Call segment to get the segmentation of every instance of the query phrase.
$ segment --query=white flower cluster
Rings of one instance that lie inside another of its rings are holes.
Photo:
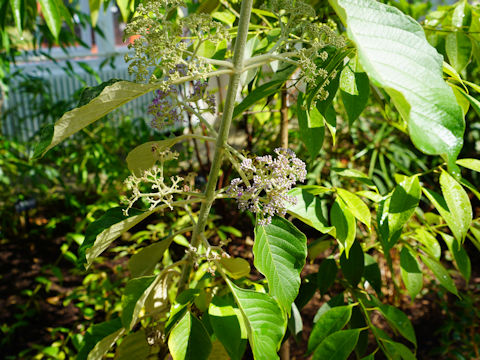
[[[295,153],[289,149],[277,148],[275,152],[277,156],[274,160],[271,155],[245,159],[241,165],[241,169],[253,184],[244,184],[240,178],[233,179],[226,193],[237,199],[239,209],[243,210],[247,210],[260,215],[259,225],[268,225],[271,221],[271,217],[276,214],[285,215],[287,203],[294,204],[296,199],[286,193],[295,185],[297,181],[303,182],[307,175],[305,162],[296,157]]]

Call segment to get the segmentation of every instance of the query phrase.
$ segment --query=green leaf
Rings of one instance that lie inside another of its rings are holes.
[[[99,12],[102,2],[101,0],[89,0],[89,4],[90,12],[91,23],[93,27],[96,27],[97,22],[98,18]]]
[[[480,161],[479,159],[465,158],[463,159],[461,159],[457,160],[457,164],[461,166],[472,170],[478,172],[480,172]]]
[[[191,303],[198,297],[200,293],[200,289],[188,289],[177,295],[176,299],[170,310],[170,316],[165,325],[165,334],[169,334],[172,329],[177,322],[186,312]]]
[[[334,282],[336,278],[338,270],[335,260],[332,258],[327,258],[322,261],[319,268],[317,275],[317,285],[319,290],[322,295],[325,295],[330,287]]]
[[[334,307],[325,312],[322,316],[318,318],[317,322],[315,323],[308,342],[308,353],[315,351],[328,336],[344,328],[351,318],[353,305],[348,305],[346,306],[342,306]]]
[[[312,159],[316,157],[320,151],[322,147],[324,138],[325,130],[325,126],[317,127],[309,127],[309,122],[308,120],[309,116],[308,112],[304,108],[304,100],[303,93],[300,92],[298,96],[297,105],[297,115],[299,126],[300,134],[300,138],[304,143],[306,147],[308,152]],[[311,111],[314,111],[319,112],[315,109]]]
[[[142,328],[141,330],[137,331],[126,336],[118,347],[116,353],[115,360],[127,360],[136,359],[141,360],[146,359],[150,353],[150,346],[147,341],[145,332]]]
[[[416,257],[412,255],[408,249],[404,247],[401,251],[400,256],[401,276],[406,288],[409,293],[412,300],[416,297],[421,290],[423,286],[423,275]]]
[[[86,333],[84,337],[79,351],[77,355],[77,360],[85,360],[88,358],[89,354],[96,346],[99,343],[104,339],[102,345],[97,347],[95,354],[99,354],[102,352],[100,348],[104,348],[108,343],[113,344],[112,339],[118,336],[120,336],[123,330],[122,325],[120,318],[115,318],[115,319],[105,322],[97,324],[90,326]]]
[[[128,267],[130,271],[132,279],[143,276],[147,276],[152,274],[158,262],[162,259],[163,255],[170,245],[174,238],[167,240],[163,240],[150,245],[142,249],[131,257],[128,263]]]
[[[313,360],[322,360],[326,359],[333,360],[346,360],[354,349],[357,343],[359,335],[361,331],[360,329],[354,329],[348,330],[338,331],[334,333],[329,335],[320,345],[316,350],[313,356]]]
[[[450,175],[446,172],[443,171],[440,177],[440,183],[443,195],[451,217],[451,223],[448,224],[458,242],[463,242],[464,239],[473,219],[472,209],[469,197],[461,185]]]
[[[22,34],[23,28],[22,23],[23,25],[23,19],[25,8],[24,10],[25,5],[23,0],[10,0],[10,5],[13,15],[15,23],[19,36],[23,35]]]
[[[458,292],[454,282],[453,281],[448,272],[439,261],[420,254],[420,256],[424,264],[432,271],[434,275],[443,287],[452,293],[458,296]]]
[[[367,75],[363,72],[353,72],[353,81],[355,85],[354,88],[357,91],[352,93],[341,88],[340,92],[345,109],[347,113],[348,119],[350,126],[358,118],[365,108],[368,102],[370,91],[369,80]],[[342,72],[342,76],[346,69],[351,69],[347,65]]]
[[[291,315],[288,320],[287,326],[290,332],[294,337],[297,341],[299,339],[298,336],[303,330],[303,322],[302,317],[298,308],[294,302],[292,305],[291,311]]]
[[[181,136],[159,141],[152,141],[144,143],[136,147],[128,153],[126,160],[128,168],[131,172],[137,176],[142,176],[145,171],[153,167],[158,159],[157,153],[168,149],[183,139]]]
[[[124,332],[123,328],[105,337],[95,344],[94,348],[90,351],[88,355],[87,360],[101,360],[104,356],[110,349]]]
[[[414,176],[410,177],[405,177],[395,188],[392,194],[380,203],[377,219],[380,234],[382,241],[382,245],[388,250],[394,245],[398,238],[403,227],[414,213],[419,203],[421,195],[421,189],[418,177]]]
[[[296,187],[289,191],[288,195],[295,197],[296,201],[293,205],[289,204],[286,211],[291,215],[297,218],[308,225],[323,233],[328,233],[335,229],[331,226],[328,226],[328,222],[322,214],[321,199],[311,194],[307,189]]]
[[[241,360],[246,349],[247,333],[241,312],[238,308],[234,307],[233,300],[231,300],[227,297],[221,297],[215,296],[210,304],[208,311],[209,316],[209,320],[215,334],[225,348],[232,360]]]
[[[368,229],[370,229],[371,221],[371,214],[369,209],[367,205],[356,195],[346,190],[341,188],[337,188],[337,193],[344,202],[347,207],[355,218],[366,225]]]
[[[147,298],[151,291],[156,286],[157,275],[151,275],[153,276],[142,277],[134,279],[128,281],[125,287],[124,293],[122,297],[122,312],[121,317],[123,326],[129,330],[135,325],[139,314],[144,305]]]
[[[377,292],[377,294],[381,293],[382,280],[381,279],[381,274],[379,266],[375,259],[369,254],[365,253],[364,256],[365,267],[364,268],[364,277],[368,282],[373,289]]]
[[[477,114],[479,117],[480,115],[480,101],[468,94],[462,90],[459,90],[460,94],[464,96]]]
[[[365,184],[370,187],[375,187],[375,185],[371,179],[365,174],[360,171],[355,169],[343,168],[332,168],[332,172],[333,171],[340,176],[359,181]]]
[[[424,245],[424,250],[435,259],[439,260],[441,255],[441,247],[437,240],[435,236],[424,228],[422,227],[415,232],[414,239]]]
[[[232,118],[234,118],[240,115],[261,99],[268,97],[278,92],[282,86],[285,80],[276,80],[263,84],[252,91],[243,99],[241,103],[235,106]]]
[[[255,229],[255,242],[253,247],[254,261],[254,265],[260,272],[266,276],[269,286],[269,291],[272,296],[276,298],[286,312],[290,312],[291,305],[298,293],[300,285],[300,273],[305,263],[307,253],[306,238],[304,234],[288,221],[279,217],[274,217],[270,225],[257,225]]]
[[[223,258],[219,260],[219,261],[223,268],[230,277],[234,279],[239,279],[246,276],[250,275],[250,264],[243,258],[238,257],[236,258]]]
[[[450,62],[457,72],[461,72],[468,64],[470,60],[472,52],[472,43],[469,37],[464,33],[460,31],[455,31],[446,35],[445,46],[447,55]]]
[[[98,96],[94,98],[84,105],[67,112],[55,123],[53,134],[50,128],[41,132],[41,139],[35,149],[35,157],[43,156],[47,151],[65,139],[106,115],[112,111],[130,101],[158,88],[158,85],[148,84],[143,84],[126,81],[117,81],[114,83],[104,87]],[[52,0],[42,0],[45,1],[54,1]]]
[[[460,244],[451,236],[442,232],[440,233],[453,257],[457,268],[460,272],[468,285],[471,274],[471,262],[469,257],[464,247]]]
[[[244,317],[247,327],[247,331],[250,344],[255,360],[271,360],[278,359],[277,352],[279,350],[282,339],[286,330],[287,322],[283,312],[278,304],[272,297],[267,294],[239,288],[231,282],[227,281],[237,303]]]
[[[331,223],[335,228],[335,237],[338,241],[341,247],[345,250],[346,256],[348,256],[351,247],[354,242],[356,234],[356,225],[355,218],[350,211],[344,204],[341,200],[337,198],[333,204],[330,211],[330,217]]]
[[[135,2],[131,0],[117,0],[116,3],[119,9],[122,16],[123,22],[127,22],[130,15],[134,10],[135,5]]]
[[[358,241],[354,241],[354,242],[350,250],[350,253],[348,259],[345,252],[343,252],[340,258],[340,264],[343,274],[349,283],[354,287],[359,283],[364,273],[365,265],[364,254],[361,246]]]
[[[417,345],[416,338],[414,329],[407,315],[397,308],[393,306],[386,304],[381,304],[379,307],[381,313],[386,319],[390,325],[396,330],[404,337],[415,345],[415,348]]]
[[[78,251],[79,256],[78,257],[80,264],[87,264],[87,268],[91,265],[95,258],[97,258],[114,240],[154,212],[154,210],[142,212],[142,211],[131,209],[129,211],[129,216],[124,216],[122,207],[117,207],[108,210],[104,215],[87,227],[84,240]]]
[[[452,90],[444,81],[442,75],[443,58],[427,41],[421,25],[397,9],[374,0],[329,0],[346,27],[348,37],[355,43],[360,63],[372,81],[385,89],[402,116],[407,121],[410,137],[417,148],[429,155],[441,155],[447,159],[450,171],[459,172],[454,162],[462,147],[465,125],[461,109],[458,105]],[[430,136],[424,136],[427,130]]]
[[[211,350],[212,344],[208,333],[201,321],[200,321],[188,311],[177,324],[172,331],[168,340],[168,346],[173,360],[207,360]]]
[[[50,31],[57,41],[59,36],[62,23],[61,17],[57,6],[55,0],[39,0],[40,6],[47,25]]]

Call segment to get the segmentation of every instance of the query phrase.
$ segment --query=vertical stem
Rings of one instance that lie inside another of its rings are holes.
[[[241,6],[237,37],[236,36],[233,58],[233,73],[230,77],[222,120],[220,126],[216,143],[214,156],[211,167],[205,192],[205,201],[202,203],[197,223],[194,229],[191,241],[191,245],[195,248],[198,247],[207,222],[209,213],[214,200],[219,171],[223,160],[224,150],[228,137],[230,127],[241,74],[243,70],[244,54],[253,0],[243,0]],[[187,262],[183,270],[179,285],[179,293],[187,287],[189,277],[191,270],[191,262]]]
[[[288,148],[288,129],[289,121],[288,116],[287,95],[287,91],[286,84],[285,84],[281,91],[281,108],[280,112],[281,116],[281,127],[280,131],[281,143],[281,147],[284,148]]]

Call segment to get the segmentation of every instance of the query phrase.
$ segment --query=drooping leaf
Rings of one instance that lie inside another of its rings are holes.
[[[465,159],[461,159],[457,160],[457,164],[463,167],[473,170],[473,171],[480,172],[480,161],[479,159],[467,158],[463,158]]]
[[[159,85],[147,84],[143,84],[126,81],[117,81],[114,83],[104,87],[98,96],[92,99],[86,104],[67,112],[55,123],[53,131],[42,131],[40,140],[35,149],[34,158],[40,157],[53,147],[70,136],[128,102],[133,100],[138,97],[156,89]],[[52,0],[43,0],[46,1],[54,1]]]
[[[454,282],[448,272],[443,266],[440,262],[427,256],[420,254],[420,256],[423,262],[433,273],[435,277],[445,289],[458,296],[458,292]]]
[[[114,338],[122,332],[122,323],[120,318],[115,318],[115,319],[105,322],[93,325],[87,330],[82,342],[80,349],[77,355],[77,360],[86,360],[89,354],[102,339],[108,338],[104,342],[104,344],[111,343],[113,337]]]
[[[368,102],[370,91],[369,81],[366,73],[353,71],[350,66],[347,65],[342,72],[342,77],[347,77],[348,76],[343,74],[348,71],[351,84],[350,90],[344,86],[342,88],[342,81],[340,85],[341,89],[340,93],[347,113],[348,119],[350,126],[361,115]]]
[[[208,311],[209,316],[209,320],[215,334],[225,348],[232,360],[239,360],[242,358],[246,348],[247,333],[240,310],[234,306],[233,299],[229,299],[228,297],[221,297],[215,296],[210,304]]]
[[[150,346],[147,341],[145,330],[141,329],[137,331],[126,336],[118,347],[116,353],[115,360],[128,360],[135,359],[142,360],[146,359],[150,353]]]
[[[348,305],[346,306],[340,306],[334,307],[325,312],[315,323],[308,342],[308,352],[310,353],[315,351],[323,341],[331,334],[340,330],[344,328],[349,321],[351,317],[352,311],[352,305]]]
[[[320,151],[323,144],[325,129],[322,122],[322,126],[316,127],[310,127],[308,119],[309,117],[309,112],[305,109],[304,100],[304,95],[300,91],[297,101],[297,119],[298,117],[300,139],[302,140],[306,147],[309,154],[312,159],[316,157]],[[319,112],[316,108],[311,111]]]
[[[296,187],[289,191],[288,195],[295,197],[295,204],[289,204],[287,208],[288,213],[323,233],[328,233],[332,231],[333,227],[328,225],[328,222],[322,214],[321,203],[320,198],[317,197],[311,194],[307,189]]]
[[[98,342],[95,345],[88,355],[87,360],[101,360],[104,356],[111,348],[124,332],[124,328],[122,328],[103,338]]]
[[[294,337],[296,339],[298,339],[298,335],[303,331],[303,322],[302,317],[298,308],[294,302],[292,305],[291,314],[288,320],[287,326],[290,332]]]
[[[361,245],[358,241],[354,241],[354,243],[352,244],[348,258],[347,257],[345,252],[343,252],[340,258],[340,264],[342,272],[350,284],[354,287],[359,283],[364,273],[365,266],[364,255]]]
[[[248,276],[250,272],[250,264],[243,258],[238,257],[236,258],[223,258],[219,260],[219,261],[223,268],[230,277],[234,279],[239,279],[243,277]]]
[[[168,341],[168,346],[173,360],[207,360],[211,350],[212,346],[210,337],[202,322],[189,312],[187,312],[176,325],[171,332]]]
[[[416,297],[421,290],[423,286],[423,275],[416,257],[412,255],[408,249],[404,247],[401,251],[400,258],[401,276],[406,288],[409,293],[412,300]]]
[[[322,261],[319,268],[317,275],[317,285],[319,290],[322,295],[325,295],[330,287],[334,282],[336,278],[338,270],[335,260],[332,258],[327,258]]]
[[[174,238],[167,240],[163,240],[150,245],[142,249],[131,257],[128,263],[128,267],[130,271],[132,278],[151,275],[153,272],[158,262],[162,259],[163,255],[170,245]]]
[[[265,225],[257,225],[255,229],[255,242],[253,247],[254,261],[254,265],[260,272],[266,276],[269,286],[269,291],[272,296],[276,298],[286,312],[290,312],[291,305],[298,293],[300,284],[300,273],[305,263],[307,253],[306,238],[304,234],[288,221],[279,217],[273,217],[271,224]]]
[[[381,293],[381,288],[382,284],[380,268],[376,260],[369,254],[365,253],[364,256],[365,265],[364,269],[364,273],[363,275],[370,285],[377,293],[377,294]]]
[[[391,305],[385,304],[381,304],[379,307],[381,313],[386,319],[390,325],[404,337],[411,342],[417,347],[417,344],[415,332],[412,324],[407,315],[397,308]]]
[[[420,228],[416,230],[414,236],[413,234],[414,239],[424,245],[423,250],[437,260],[439,260],[441,256],[441,247],[435,236],[424,228]]]
[[[369,209],[367,205],[356,195],[346,190],[341,188],[337,188],[337,193],[344,202],[347,207],[355,218],[366,225],[369,230],[370,228],[371,218],[371,214]]]
[[[144,305],[147,298],[156,283],[157,275],[150,276],[140,277],[127,281],[122,299],[122,312],[121,317],[123,326],[129,330],[135,325],[139,314]]]
[[[473,215],[470,200],[466,192],[460,184],[450,175],[446,172],[442,172],[440,176],[440,183],[443,195],[449,211],[451,222],[447,222],[455,237],[458,241],[463,242],[464,239],[472,221]]]
[[[446,158],[450,171],[458,172],[455,161],[462,147],[465,125],[461,110],[450,87],[443,81],[442,68],[443,59],[427,41],[421,25],[397,9],[374,0],[329,0],[346,27],[348,36],[356,45],[360,64],[373,82],[385,88],[403,118],[407,121],[410,137],[417,148],[429,155],[441,155]],[[427,130],[430,136],[424,135]]]
[[[24,11],[25,11],[24,7],[25,5],[23,0],[10,0],[10,5],[15,23],[19,36],[22,36]]]
[[[85,238],[78,251],[79,255],[78,257],[80,265],[87,264],[87,268],[92,264],[93,260],[101,254],[114,240],[154,212],[154,210],[142,212],[134,209],[130,209],[129,216],[124,216],[122,207],[117,207],[108,210],[104,215],[94,222],[89,225],[86,230]]]
[[[58,38],[62,23],[61,15],[57,6],[55,0],[39,0],[42,12],[46,23],[50,31],[56,40]]]
[[[471,274],[471,262],[468,254],[462,244],[459,244],[455,238],[449,235],[444,233],[440,233],[446,244],[455,261],[456,266],[468,284]]]
[[[348,258],[350,250],[354,242],[356,234],[356,225],[355,218],[350,211],[342,201],[337,198],[333,204],[330,211],[330,217],[331,223],[335,228],[335,237],[343,249]]]
[[[446,35],[445,46],[448,58],[453,67],[459,72],[463,70],[468,64],[470,60],[472,52],[472,43],[468,35],[460,31],[455,31]]]
[[[286,329],[287,323],[284,313],[277,302],[268,294],[242,289],[228,281],[228,284],[243,315],[246,323],[248,336],[250,344],[255,360],[271,360],[278,359],[277,352],[279,348]]]
[[[321,360],[325,359],[336,360],[346,360],[354,349],[357,343],[359,335],[361,331],[360,329],[354,329],[350,330],[344,330],[335,332],[329,335],[318,347],[314,353],[313,360]]]

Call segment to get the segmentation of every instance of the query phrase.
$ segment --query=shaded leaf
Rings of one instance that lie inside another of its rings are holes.
[[[355,218],[350,211],[344,204],[342,201],[337,198],[333,204],[330,211],[330,217],[331,223],[335,228],[335,237],[338,241],[341,246],[345,251],[346,256],[349,256],[350,249],[354,242],[356,234],[356,225]]]
[[[350,284],[355,288],[359,282],[364,274],[365,265],[364,254],[362,248],[359,242],[355,241],[351,247],[348,259],[345,252],[343,252],[340,258],[340,264],[343,274]]]
[[[317,282],[318,288],[321,294],[325,295],[330,287],[334,282],[336,278],[338,270],[335,260],[332,258],[327,258],[322,261],[319,267],[317,275]]]
[[[359,335],[361,330],[357,329],[348,330],[338,331],[329,335],[319,346],[316,350],[313,356],[313,360],[321,360],[325,359],[334,360],[346,360],[351,353],[354,349],[357,343]]]
[[[404,247],[401,251],[400,256],[401,277],[412,299],[413,300],[418,294],[421,290],[423,286],[423,275],[416,257],[411,254],[408,249]]]
[[[207,360],[212,347],[210,337],[203,324],[193,315],[189,312],[187,312],[176,325],[171,332],[168,341],[168,346],[173,360]]]

